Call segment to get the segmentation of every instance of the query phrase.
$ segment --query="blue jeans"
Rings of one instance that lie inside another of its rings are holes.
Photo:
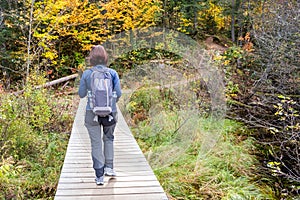
[[[116,125],[116,123],[112,124],[114,125],[106,126],[100,125],[98,121],[94,121],[95,115],[91,110],[86,110],[85,119],[85,127],[87,128],[89,135],[91,143],[91,154],[93,162],[93,167],[95,171],[96,176],[98,177],[103,176],[104,171],[104,167],[108,167],[113,168],[114,148],[113,144],[114,138],[114,132]],[[117,116],[117,113],[114,113],[114,117],[116,120]],[[103,130],[103,137],[102,134],[101,127]]]

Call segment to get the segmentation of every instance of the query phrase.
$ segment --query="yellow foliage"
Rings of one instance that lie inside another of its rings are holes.
[[[114,31],[117,32],[136,28],[147,27],[151,26],[155,24],[155,16],[157,12],[161,10],[160,6],[161,2],[160,0],[121,0],[123,1],[117,0],[113,0],[105,4],[102,4],[102,10],[105,10],[104,18],[108,20],[107,21],[108,29],[112,30],[111,35]]]
[[[47,58],[51,60],[53,60],[58,57],[57,56],[55,53],[48,51],[47,50],[44,54],[45,58]]]
[[[178,13],[179,23],[180,27],[176,29],[179,31],[183,33],[187,33],[188,35],[187,27],[189,27],[193,25],[193,21],[192,23],[191,19],[187,19],[183,14],[184,13]]]
[[[95,3],[91,3],[87,0],[47,0],[43,1],[35,2],[35,8],[33,13],[35,26],[33,32],[34,39],[42,51],[43,49],[42,56],[48,60],[51,60],[51,64],[55,66],[59,63],[61,64],[66,62],[60,54],[65,54],[64,50],[70,48],[75,44],[76,46],[80,45],[80,48],[75,50],[76,52],[89,51],[93,45],[102,43],[114,35],[123,31],[155,25],[155,22],[157,13],[161,11],[161,0],[112,0],[106,3],[97,2]],[[69,51],[66,55],[66,59],[73,59],[68,56]],[[76,60],[77,64],[83,61]],[[69,39],[70,43],[64,41]],[[62,48],[59,44],[65,45]],[[61,59],[57,60],[59,56]]]
[[[222,7],[215,4],[210,1],[209,3],[209,7],[208,9],[203,11],[199,11],[198,16],[199,16],[198,19],[203,24],[207,24],[206,22],[210,20],[213,20],[216,25],[216,28],[219,30],[226,27],[229,21],[229,18],[223,15],[223,9]]]
[[[46,0],[35,4],[36,8],[34,12],[35,19],[41,24],[43,28],[37,28],[34,33],[34,37],[44,41],[39,43],[44,48],[46,43],[45,40],[52,41],[56,39],[53,35],[65,37],[69,37],[70,36],[81,43],[83,50],[89,50],[92,44],[103,42],[112,35],[119,32],[136,28],[153,26],[155,23],[155,15],[160,9],[161,0],[113,0],[106,3],[102,3],[100,7],[93,3],[89,4],[88,0]],[[47,57],[53,59],[56,57],[48,52]],[[102,14],[104,10],[106,14]]]

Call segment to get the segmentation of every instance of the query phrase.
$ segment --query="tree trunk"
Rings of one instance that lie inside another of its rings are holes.
[[[232,0],[232,4],[231,7],[232,5],[231,14],[231,36],[232,42],[235,42],[235,10],[236,12],[235,7],[235,0]]]
[[[78,74],[74,74],[72,75],[68,75],[70,76],[63,77],[59,79],[48,82],[43,85],[36,86],[35,88],[38,89],[48,87],[61,83],[68,81],[72,79],[74,79],[78,77]],[[13,92],[14,95],[18,95],[24,92],[24,90],[20,90],[22,91]]]
[[[27,83],[29,75],[29,71],[31,62],[30,54],[31,46],[32,28],[33,16],[33,12],[34,4],[35,0],[32,0],[31,4],[30,13],[30,18],[28,34],[27,49],[27,58],[26,75],[26,83]]]

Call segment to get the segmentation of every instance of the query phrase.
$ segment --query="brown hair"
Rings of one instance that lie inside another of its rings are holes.
[[[104,47],[100,45],[95,45],[97,46],[93,46],[90,52],[88,59],[91,66],[102,65],[107,65],[108,59],[108,55]]]

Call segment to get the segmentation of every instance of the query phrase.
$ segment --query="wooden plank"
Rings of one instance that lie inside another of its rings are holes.
[[[132,166],[131,164],[126,164],[128,163],[125,164],[121,163],[120,165],[116,164],[115,163],[115,168],[117,172],[124,171],[124,172],[141,171],[148,171],[151,169],[139,168],[137,170],[136,166]],[[68,166],[64,166],[62,169],[64,170],[64,173],[68,172],[70,170],[76,171],[77,170],[83,170],[87,168],[92,170],[93,174],[94,172],[94,170],[92,168],[92,163],[88,164],[90,165],[82,166],[77,165],[71,166],[71,164],[68,168]],[[120,166],[121,165],[123,166]]]
[[[68,149],[67,150],[67,154],[65,155],[79,154],[81,155],[85,154],[89,154],[90,156],[91,151],[90,149],[80,148],[70,148]],[[115,155],[132,154],[132,155],[135,154],[139,154],[143,153],[141,151],[137,151],[137,150],[133,148],[131,149],[125,150],[121,148],[116,148],[114,149]],[[144,154],[143,156],[145,157]]]
[[[135,171],[127,172],[121,171],[123,172],[118,171],[117,176],[118,177],[138,176],[152,176],[155,174],[151,171],[147,170],[142,170],[144,171]],[[66,173],[66,172],[61,175],[62,178],[67,178],[72,177],[70,178],[82,177],[93,178],[95,177],[94,172],[88,171],[86,172],[70,172]]]
[[[113,177],[105,177],[105,182],[108,182],[109,179],[114,179],[119,182],[124,182],[141,181],[157,181],[156,177],[151,175],[147,176],[139,176],[121,177],[117,176],[112,178]],[[95,184],[94,176],[92,177],[71,177],[65,178],[67,177],[61,177],[60,180],[61,183],[93,183]]]
[[[97,186],[94,179],[95,175],[92,165],[90,142],[87,130],[84,126],[84,116],[86,100],[81,99],[74,122],[70,139],[64,163],[56,192],[55,200],[68,199],[100,199],[135,200],[139,199],[148,200],[167,200],[167,197],[147,161],[130,131],[121,113],[119,115],[119,121],[116,128],[114,146],[114,167],[117,173],[117,177],[104,177],[105,184],[102,186]]]
[[[154,194],[153,193],[149,194],[129,194],[123,195],[125,194],[119,195],[112,195],[114,196],[109,195],[95,196],[91,195],[79,196],[56,196],[56,198],[54,199],[61,200],[167,200],[167,199],[164,193],[158,193]]]
[[[109,195],[114,194],[112,195],[119,194],[136,194],[159,193],[163,193],[163,191],[160,185],[156,186],[146,187],[138,187],[118,188],[107,188],[99,185],[97,189],[93,188],[88,188],[77,190],[58,190],[57,195],[66,195],[64,196],[72,195],[72,196],[76,195],[80,196],[89,195]]]
[[[132,164],[134,161],[136,164],[143,165],[147,165],[147,161],[142,158],[143,159],[139,158],[132,157],[130,158],[122,158],[121,160],[121,158],[117,160],[115,158],[114,162],[115,164],[124,163],[131,163],[132,166],[137,166]],[[90,159],[72,159],[66,158],[65,160],[65,164],[73,164],[71,165],[79,164],[92,163],[92,160]]]
[[[130,153],[122,152],[116,152],[114,158],[115,156],[115,160],[125,158],[132,158],[145,159],[145,157],[139,153],[139,154],[135,152]],[[89,152],[84,154],[86,155],[84,156],[82,156],[82,154],[76,157],[76,153],[69,153],[67,154],[68,158],[73,159],[79,160],[80,159],[90,159],[91,155]]]
[[[140,169],[137,171],[135,167],[129,166],[127,167],[117,167],[116,170],[118,169],[117,174],[121,176],[123,176],[119,173],[123,173],[130,174],[135,172],[139,173],[150,172],[152,173],[153,172],[150,168],[148,169]],[[94,173],[94,170],[90,167],[83,167],[81,168],[64,168],[64,174],[67,173],[85,173],[90,172]]]
[[[119,143],[117,144],[122,144],[124,145],[128,143],[129,144],[131,144],[135,146],[139,146],[137,144],[133,143],[132,144],[132,139],[130,138],[115,138],[114,142]],[[82,139],[77,139],[73,141],[72,140],[72,144],[83,144],[81,143],[85,144],[89,144],[90,142],[90,140]]]
[[[142,154],[144,156],[140,150],[135,147],[129,147],[128,149],[124,149],[123,147],[121,148],[117,146],[116,145],[115,143],[115,146],[114,151],[116,156],[118,153],[122,154],[120,153],[127,154]],[[67,151],[68,149],[67,153],[79,153],[77,154],[84,153],[90,153],[91,151],[90,149],[84,148],[68,148]]]
[[[119,143],[115,142],[114,145],[114,150],[122,150],[126,152],[130,152],[130,150],[131,150],[135,151],[140,152],[140,147],[129,143]],[[84,150],[91,151],[90,147],[90,143],[85,144],[81,143],[82,144],[73,144],[69,146],[67,150],[76,150],[74,151],[79,150]]]
[[[70,152],[70,151],[66,154],[68,158],[74,159],[78,159],[91,157],[91,152],[80,151],[78,152],[74,151]],[[115,150],[115,158],[121,158],[133,156],[134,156],[140,157],[144,159],[146,158],[142,155],[140,155],[140,152],[132,152],[128,153],[123,151],[117,150]],[[77,155],[79,156],[76,156]]]
[[[132,163],[133,162],[144,162],[144,161],[146,162],[145,158],[140,156],[141,155],[134,156],[136,155],[119,156],[116,155],[114,161],[117,162],[124,160],[126,163],[126,160]],[[76,158],[77,157],[66,157],[65,159],[65,163],[72,163],[77,164],[75,163],[89,162],[93,160],[91,159],[89,155],[88,157],[84,158],[80,157]]]
[[[114,162],[115,169],[116,168],[118,168],[126,166],[131,166],[136,169],[138,169],[146,165],[148,163],[144,162],[141,162],[135,163],[133,166],[132,162],[128,161],[130,162]],[[63,168],[65,167],[70,168],[77,168],[88,167],[92,167],[92,162],[88,163],[82,163],[80,162],[76,163],[72,162],[74,163],[64,163]],[[63,171],[62,172],[63,174]]]
[[[127,159],[133,158],[137,158],[139,160],[146,160],[145,156],[141,153],[135,152],[137,151],[128,152],[128,153],[123,151],[117,150],[114,153],[114,160],[116,161],[120,159],[122,159],[129,158]],[[68,152],[66,155],[67,158],[64,159],[68,159],[68,158],[77,160],[84,159],[91,159],[91,152],[86,151],[83,151],[79,152]],[[75,155],[78,154],[78,156]]]
[[[141,187],[142,184],[142,187],[146,187],[159,186],[157,182],[158,181],[144,181],[126,182],[120,182],[116,181],[113,179],[112,178],[109,182],[105,182],[105,183],[103,186],[103,187],[108,188],[116,188],[125,187],[123,188],[132,187]],[[69,183],[64,184],[60,184],[60,188],[58,189],[78,189],[93,188],[98,189],[99,187],[94,182],[92,183],[86,183],[68,184]]]

